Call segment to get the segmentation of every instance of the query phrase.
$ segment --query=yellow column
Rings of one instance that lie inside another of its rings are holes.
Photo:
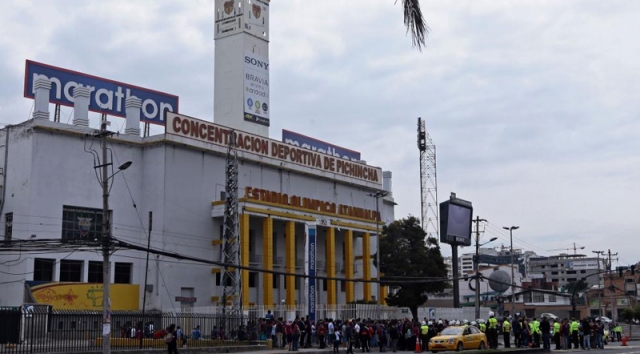
[[[273,220],[270,216],[263,220],[263,270],[273,270]],[[263,305],[271,309],[273,305],[273,273],[263,273]]]
[[[344,262],[345,266],[346,290],[346,303],[355,302],[354,283],[348,280],[352,280],[354,276],[354,267],[353,244],[353,230],[346,230],[345,235],[345,251],[344,253],[345,257]]]
[[[249,267],[249,214],[242,213],[239,218],[240,238],[240,265],[245,267]],[[242,305],[244,309],[249,307],[249,270],[241,270],[241,283]]]
[[[371,300],[371,283],[366,281],[371,280],[371,265],[370,242],[370,237],[369,233],[363,233],[362,240],[362,250],[363,272],[363,279],[365,282],[363,284],[363,296],[365,301]]]
[[[386,297],[388,293],[388,289],[387,286],[379,286],[380,291],[379,292],[379,298],[381,299],[381,303],[386,305]]]
[[[327,228],[326,237],[326,265],[327,277],[331,278],[335,277],[335,228]],[[336,280],[327,280],[327,305],[334,305],[337,303],[336,298]]]
[[[295,256],[295,222],[291,221],[286,221],[286,238],[285,242],[286,272],[289,273],[295,273],[295,265],[296,261]],[[286,306],[295,306],[295,276],[286,276]]]

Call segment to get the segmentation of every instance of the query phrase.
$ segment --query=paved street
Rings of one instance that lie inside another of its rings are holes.
[[[552,350],[552,353],[598,353],[602,352],[612,354],[640,354],[640,341],[630,341],[626,347],[622,347],[620,342],[609,343],[604,350],[599,350],[593,349],[588,351],[586,350]],[[476,350],[470,351],[466,351],[463,353],[470,354],[481,353],[485,354],[494,353],[510,353],[514,352],[531,353],[543,353],[542,349],[514,349],[516,348],[506,349],[503,348],[498,350],[488,350],[480,351]],[[317,348],[311,348],[309,349],[300,349],[298,353],[309,354],[320,354],[331,353],[332,349],[326,348],[328,349],[321,350]],[[258,352],[262,354],[286,354],[291,353],[286,350],[261,350],[259,351],[246,352],[249,353],[254,353]],[[398,351],[399,354],[404,354],[413,353],[413,351]],[[340,354],[344,354],[346,352],[344,348],[340,348]],[[193,351],[182,351],[185,353],[198,353]],[[354,350],[355,354],[361,353],[361,350]],[[378,353],[378,349],[370,351],[373,353]],[[385,353],[391,353],[389,350]],[[242,353],[235,353],[238,354],[244,354]]]

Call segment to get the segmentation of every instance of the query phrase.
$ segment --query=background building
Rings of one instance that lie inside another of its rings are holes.
[[[368,281],[378,277],[371,258],[377,252],[377,231],[381,223],[394,221],[394,204],[390,171],[312,148],[297,147],[269,138],[269,117],[268,31],[269,1],[254,0],[251,10],[241,10],[240,1],[216,1],[215,120],[223,125],[178,114],[177,97],[38,63],[27,61],[25,96],[35,99],[32,119],[0,130],[0,157],[2,197],[0,207],[7,246],[18,240],[53,240],[65,244],[80,243],[93,246],[102,234],[102,191],[94,174],[101,151],[98,141],[91,137],[97,127],[90,126],[89,111],[126,117],[126,133],[109,138],[109,162],[116,166],[130,160],[132,167],[113,177],[110,196],[111,236],[137,246],[184,255],[204,261],[184,260],[152,254],[146,273],[146,253],[121,248],[111,258],[112,310],[138,310],[146,291],[146,309],[175,309],[181,307],[218,305],[221,300],[221,269],[206,262],[220,262],[226,178],[226,156],[230,140],[234,139],[238,158],[240,264],[257,270],[241,272],[243,306],[302,306],[307,303],[309,283],[304,282],[310,264],[317,264],[317,275],[342,279],[316,281],[315,303],[332,305],[361,300],[374,300],[385,297],[386,289]],[[3,252],[0,256],[0,306],[17,306],[32,301],[69,309],[102,309],[102,257],[100,252],[70,251],[66,248],[50,248],[37,253]],[[74,106],[73,124],[61,123],[56,115],[51,120],[50,102]],[[165,133],[148,136],[148,123],[164,125]],[[301,274],[297,277],[261,273],[261,269]],[[316,243],[310,241],[308,229],[317,228]],[[381,191],[388,192],[379,201],[371,195]],[[140,133],[141,121],[145,123],[143,137]]]

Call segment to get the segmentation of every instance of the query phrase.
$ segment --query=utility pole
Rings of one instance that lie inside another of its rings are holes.
[[[476,319],[480,318],[480,279],[479,264],[480,234],[480,222],[485,222],[488,220],[482,219],[478,215],[475,221],[476,225],[476,237],[475,260],[474,266],[475,274],[475,317]]]
[[[102,350],[103,354],[109,354],[111,350],[111,317],[110,284],[111,274],[110,270],[111,232],[109,206],[109,180],[117,174],[131,166],[132,162],[128,161],[118,167],[118,171],[109,176],[108,171],[108,166],[113,166],[113,162],[108,160],[108,147],[107,149],[108,138],[115,133],[107,130],[109,123],[106,114],[102,114],[101,129],[93,134],[88,134],[87,137],[99,138],[102,151],[102,157],[99,165],[94,166],[94,169],[101,169],[101,178],[98,178],[102,188],[103,211],[102,220],[102,231],[100,243],[102,249],[103,259],[103,307],[102,330]],[[95,157],[99,158],[97,151],[92,151]]]
[[[109,203],[109,184],[108,167],[113,162],[108,162],[107,145],[107,139],[114,133],[107,131],[108,122],[106,117],[103,113],[101,124],[101,129],[96,135],[102,139],[101,143],[102,155],[102,164],[96,167],[101,167],[102,177],[103,206],[102,227],[102,243],[103,265],[103,327],[102,332],[103,336],[102,349],[103,354],[109,354],[111,350],[110,340],[111,338],[111,312],[110,289],[110,245],[111,241],[110,226]]]
[[[381,316],[381,308],[382,304],[381,291],[381,280],[380,247],[380,221],[381,221],[379,209],[379,198],[383,198],[387,196],[390,192],[380,190],[375,193],[371,193],[368,195],[376,199],[376,211],[377,215],[376,226],[376,239],[377,243],[376,250],[376,258],[378,285],[377,308],[378,316]]]
[[[146,258],[145,269],[145,276],[144,285],[142,315],[143,321],[146,321],[146,302],[147,292],[148,270],[149,262],[150,246],[152,229],[153,221],[153,215],[152,211],[149,211],[148,222],[148,241]],[[142,329],[143,335],[140,336],[140,342],[139,344],[141,350],[143,346],[144,330],[145,325],[143,322]]]
[[[599,290],[598,295],[598,308],[599,312],[598,313],[598,317],[602,317],[602,300],[601,302],[602,296],[602,290],[603,290],[601,286],[601,277],[600,270],[601,272],[600,265],[600,255],[605,253],[603,252],[605,251],[592,251],[592,252],[597,254],[598,270],[598,286]]]
[[[103,117],[100,134],[102,138],[102,178],[103,200],[103,213],[102,236],[103,270],[103,354],[109,354],[111,349],[110,341],[111,337],[111,325],[110,321],[111,313],[110,290],[110,233],[109,200],[108,175],[107,152],[107,138],[109,135],[107,131],[107,122],[106,117]]]
[[[616,256],[619,254],[617,253],[612,254],[610,249],[608,249],[608,269],[610,284],[609,288],[610,292],[611,319],[615,322],[617,322],[617,316],[614,296],[615,288],[613,284],[612,263],[612,256]]]
[[[510,315],[515,317],[515,285],[514,262],[513,239],[513,230],[519,229],[519,226],[512,226],[508,227],[502,227],[510,232],[510,252],[511,274],[511,292],[512,290],[511,299],[511,310]]]

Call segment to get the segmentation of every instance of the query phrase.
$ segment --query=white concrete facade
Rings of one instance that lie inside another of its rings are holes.
[[[153,231],[151,235],[151,247],[214,261],[221,260],[219,246],[212,246],[212,241],[220,238],[220,218],[212,217],[212,202],[219,200],[225,181],[225,156],[221,153],[183,144],[163,134],[144,138],[129,134],[112,137],[110,147],[114,153],[114,166],[132,160],[133,166],[116,176],[110,195],[110,208],[112,212],[113,237],[147,247],[147,214],[153,212]],[[2,227],[7,213],[13,213],[13,239],[61,239],[63,205],[102,209],[102,193],[94,172],[94,162],[91,154],[84,152],[91,147],[91,140],[84,135],[93,132],[89,127],[70,125],[44,120],[32,120],[0,130],[0,164],[3,168]],[[376,210],[375,199],[368,194],[377,191],[372,186],[349,183],[343,178],[334,179],[315,175],[312,170],[301,172],[283,163],[280,169],[253,160],[241,158],[239,172],[239,197],[243,198],[244,190],[247,186],[323,200],[371,210]],[[193,306],[215,306],[211,299],[220,292],[211,269],[215,266],[152,256],[149,263],[148,283],[154,287],[147,295],[147,309],[172,309],[182,305],[174,299],[189,294],[197,299]],[[59,261],[63,259],[84,261],[83,281],[87,282],[87,263],[103,259],[98,252],[51,253],[46,254],[0,253],[0,283],[4,284],[0,297],[0,306],[18,306],[24,302],[24,281],[33,280],[34,258],[55,259],[58,265],[53,280],[59,280]],[[121,250],[112,255],[112,271],[116,262],[132,263],[133,267],[131,283],[140,284],[140,305],[143,297],[145,253]],[[284,256],[283,223],[276,219],[274,223],[275,244],[274,269],[278,269],[277,257]],[[262,253],[261,222],[251,217],[251,228],[254,232],[253,248],[256,256]],[[380,201],[381,221],[394,221],[394,203],[391,197]],[[343,228],[336,228],[335,262],[344,264],[342,257]],[[261,282],[250,288],[250,303],[262,305]],[[323,228],[319,227],[317,256],[318,264],[324,260],[324,243]],[[274,293],[274,300],[284,299],[284,281],[280,280]],[[363,254],[361,240],[354,236],[354,256]],[[318,303],[326,303],[326,293],[321,283],[318,290]],[[338,303],[345,303],[344,293],[339,282],[336,286]],[[296,242],[297,257],[303,259],[304,242]],[[375,233],[371,232],[370,254],[375,255],[376,247]],[[363,299],[362,282],[355,285],[356,299]],[[356,279],[362,271],[362,260],[355,260]],[[303,299],[303,284],[296,291],[296,299]],[[376,278],[376,268],[371,264],[371,277]],[[373,283],[371,294],[378,295],[378,288]],[[345,276],[336,268],[336,277]],[[319,264],[318,275],[325,275]],[[296,271],[303,274],[304,270],[299,267]],[[92,147],[98,149],[97,140]]]

